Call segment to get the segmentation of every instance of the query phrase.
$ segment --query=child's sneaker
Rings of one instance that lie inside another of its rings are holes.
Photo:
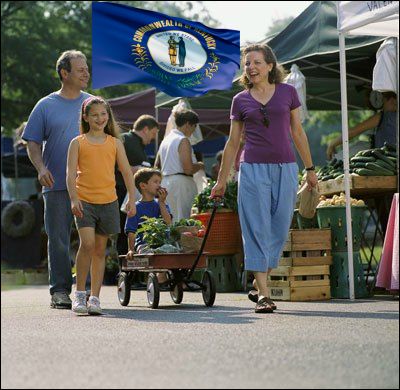
[[[100,315],[102,314],[102,310],[100,306],[100,300],[96,297],[91,295],[87,303],[88,311],[89,314],[92,315]]]
[[[72,304],[72,311],[78,314],[87,314],[88,312],[86,301],[86,295],[85,291],[75,291],[75,298]]]

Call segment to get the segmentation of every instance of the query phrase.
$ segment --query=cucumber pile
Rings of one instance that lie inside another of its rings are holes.
[[[395,146],[385,142],[383,147],[359,151],[355,156],[350,159],[350,168],[348,172],[362,176],[392,176],[397,175],[397,155]],[[344,177],[343,162],[344,161],[334,158],[324,166],[317,172],[318,181],[324,181],[332,179],[339,179]]]
[[[328,162],[328,164],[323,167],[317,172],[317,176],[319,181],[324,181],[344,176],[343,165],[343,161],[335,158],[332,159],[332,160]]]
[[[355,156],[350,159],[350,172],[355,173],[361,176],[392,176],[397,174],[397,158],[395,146],[385,142],[384,146],[381,148],[370,149],[358,152]]]

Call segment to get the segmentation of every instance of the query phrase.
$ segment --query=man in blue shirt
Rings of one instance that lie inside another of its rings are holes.
[[[61,89],[41,99],[36,105],[30,115],[22,137],[27,143],[28,156],[38,172],[38,178],[42,186],[45,206],[44,217],[46,232],[48,236],[48,264],[50,281],[51,307],[56,308],[71,308],[71,301],[69,297],[72,287],[72,276],[69,250],[71,229],[73,218],[68,192],[66,186],[66,176],[67,154],[70,141],[79,134],[79,122],[82,102],[91,95],[82,91],[87,87],[90,76],[85,55],[79,51],[73,50],[62,53],[55,66],[61,82]]]

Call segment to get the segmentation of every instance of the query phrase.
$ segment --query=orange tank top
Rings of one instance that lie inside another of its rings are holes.
[[[105,141],[101,144],[90,143],[85,134],[77,137],[79,145],[78,162],[76,185],[78,198],[86,202],[96,204],[105,204],[113,202],[117,199],[115,176],[115,168],[117,152],[116,139],[108,134]]]

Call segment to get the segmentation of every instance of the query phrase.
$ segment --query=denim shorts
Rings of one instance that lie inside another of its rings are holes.
[[[120,217],[118,199],[113,202],[105,204],[94,204],[81,201],[83,208],[83,217],[81,218],[74,216],[75,222],[78,230],[85,227],[93,227],[96,233],[103,235],[120,234]]]

